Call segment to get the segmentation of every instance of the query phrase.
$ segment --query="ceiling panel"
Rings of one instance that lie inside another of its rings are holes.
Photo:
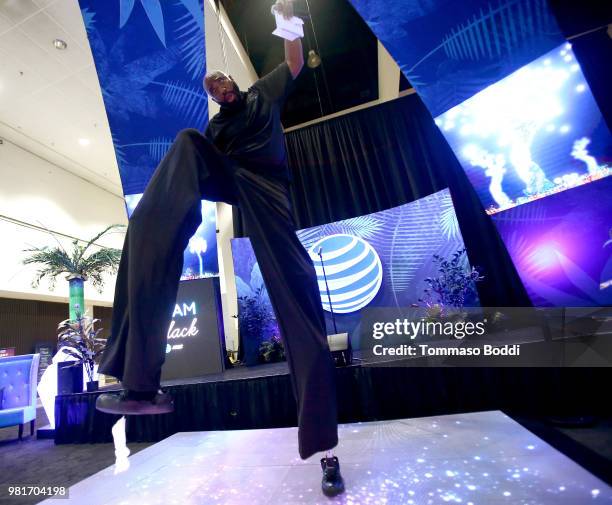
[[[59,0],[34,0],[34,3],[40,7],[46,7],[58,1]]]
[[[63,28],[62,28],[44,11],[29,18],[20,25],[21,30],[54,60],[64,65],[67,71],[74,71],[84,67],[91,63],[91,56],[86,53]],[[58,38],[64,41],[68,44],[67,49],[63,50],[56,49],[53,45],[53,41]]]
[[[0,0],[0,135],[28,150],[122,197],[122,190],[108,123],[95,68],[89,47],[77,0]],[[68,48],[62,52],[53,47],[55,37],[67,41]],[[87,147],[79,144],[79,138],[89,139],[90,143]]]
[[[7,18],[1,15],[0,16],[0,34],[1,34],[10,28],[15,24],[12,22]]]
[[[35,43],[18,27],[12,29],[0,36],[0,50],[9,53],[18,59],[25,67],[22,72],[33,72],[39,75],[48,83],[63,79],[69,71],[64,65],[60,65],[55,61]]]
[[[2,51],[0,45],[0,117],[3,110],[14,105],[20,100],[45,85],[45,81],[39,74],[29,71],[23,71],[24,67],[10,52]]]
[[[70,77],[55,85],[57,92],[61,93],[67,101],[69,101],[71,106],[76,106],[78,110],[84,110],[84,108],[92,108],[87,116],[81,115],[83,124],[89,123],[93,123],[92,112],[97,110],[94,103],[92,103],[92,96],[94,93],[83,83],[78,78]]]
[[[32,0],[0,0],[0,9],[2,16],[10,20],[14,24],[19,23],[40,10],[40,7],[35,4]]]
[[[84,68],[77,72],[74,76],[77,79],[96,95],[99,95],[100,101],[102,101],[102,99],[99,82],[96,70],[93,63],[89,66]]]
[[[56,0],[45,9],[45,12],[66,31],[69,35],[79,46],[83,50],[90,54],[89,46],[85,29],[80,12],[80,10],[74,8],[74,0]]]

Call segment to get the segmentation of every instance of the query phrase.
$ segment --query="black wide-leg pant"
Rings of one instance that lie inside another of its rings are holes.
[[[116,282],[111,333],[99,367],[100,372],[118,378],[126,389],[141,391],[157,390],[160,385],[161,368],[164,362],[168,328],[176,299],[183,263],[183,254],[190,238],[201,223],[201,199],[220,201],[239,206],[243,214],[245,230],[251,241],[279,326],[285,349],[298,410],[298,426],[299,452],[302,459],[337,445],[337,412],[335,370],[327,342],[324,317],[313,263],[296,235],[286,183],[239,166],[219,151],[194,128],[180,131],[174,143],[157,168],[129,221]]]

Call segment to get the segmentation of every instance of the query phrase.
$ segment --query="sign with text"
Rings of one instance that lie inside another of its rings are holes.
[[[166,330],[167,334],[166,358],[162,371],[162,380],[187,379],[223,371],[224,339],[218,277],[207,278],[180,282],[179,289],[170,324]]]

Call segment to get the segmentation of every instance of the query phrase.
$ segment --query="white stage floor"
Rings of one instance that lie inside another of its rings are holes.
[[[130,505],[166,504],[189,505],[228,504],[269,505],[317,504],[407,504],[422,505],[452,503],[483,505],[508,504],[583,504],[612,503],[612,488],[560,453],[500,411],[339,425],[340,443],[335,452],[339,457],[347,491],[334,499],[325,498],[320,491],[320,454],[302,462],[297,453],[297,428],[207,432],[188,432],[178,433],[130,457],[130,469],[115,476],[113,465],[71,487],[69,500],[47,500],[42,503],[58,503]]]

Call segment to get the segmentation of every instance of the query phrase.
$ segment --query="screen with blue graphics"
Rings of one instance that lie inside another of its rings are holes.
[[[184,257],[183,270],[181,276],[181,280],[188,280],[211,277],[219,275],[216,234],[216,203],[205,200],[202,200],[202,222],[194,234],[190,239],[187,247],[184,252]],[[143,194],[134,194],[132,195],[126,195],[125,199],[128,216],[130,218]]]
[[[335,333],[329,306],[333,307],[338,332],[348,332],[355,349],[358,343],[360,312],[364,307],[408,307],[420,301],[428,285],[425,279],[438,277],[439,264],[434,255],[447,259],[464,246],[450,192],[446,189],[422,199],[383,211],[297,231],[298,237],[312,259],[317,275],[322,304],[325,312],[328,334]],[[262,322],[255,334],[242,335],[247,355],[250,350],[256,353],[261,341],[269,340],[279,333],[267,292],[249,238],[238,238],[231,241],[236,284],[239,301],[239,326],[250,332],[253,326],[245,321],[253,317]],[[466,306],[478,306],[479,302],[475,293],[466,299]],[[464,267],[468,272],[470,265],[464,256]]]
[[[451,146],[475,188],[487,212],[493,214],[612,175],[612,138],[569,43],[565,43],[435,118],[435,120]]]
[[[612,306],[612,197],[612,176],[523,206],[494,215],[493,219],[530,297],[535,306],[578,307]]]

